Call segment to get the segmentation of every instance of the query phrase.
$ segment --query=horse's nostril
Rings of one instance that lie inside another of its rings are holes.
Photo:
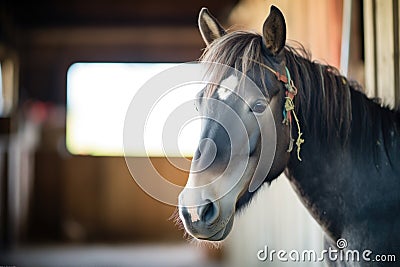
[[[218,217],[219,215],[219,213],[217,205],[213,202],[209,200],[206,200],[206,204],[202,205],[198,208],[198,213],[201,221],[202,221],[209,224],[213,223]]]
[[[182,206],[181,208],[180,206],[180,210],[182,215],[186,221],[189,220],[189,213],[186,207]]]

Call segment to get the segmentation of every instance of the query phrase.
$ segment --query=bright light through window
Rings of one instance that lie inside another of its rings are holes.
[[[66,138],[68,150],[73,154],[107,156],[123,156],[123,131],[125,115],[130,103],[138,89],[149,79],[161,71],[176,65],[171,63],[75,63],[69,68],[67,76],[67,134]],[[178,156],[176,151],[164,151],[160,140],[166,115],[176,107],[187,101],[193,100],[196,93],[200,90],[200,86],[192,86],[191,88],[177,91],[163,99],[157,104],[149,117],[148,131],[145,135],[145,143],[150,156],[158,156],[167,154],[169,156]],[[178,139],[179,155],[186,156],[191,156],[196,148],[200,129],[199,120],[194,120],[185,124],[180,131]],[[135,151],[129,151],[130,154],[135,155]]]

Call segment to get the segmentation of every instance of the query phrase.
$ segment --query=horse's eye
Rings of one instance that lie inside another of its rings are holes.
[[[253,105],[252,110],[255,113],[261,113],[265,111],[266,107],[266,102],[262,101],[258,101]]]

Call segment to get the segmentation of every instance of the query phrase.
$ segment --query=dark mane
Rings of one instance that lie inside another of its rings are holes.
[[[296,49],[286,45],[285,52],[285,56],[286,64],[290,71],[294,83],[298,89],[298,94],[296,97],[297,113],[301,116],[301,121],[305,122],[304,129],[307,132],[312,132],[312,136],[326,137],[328,141],[333,137],[338,137],[345,142],[350,129],[352,118],[352,91],[355,90],[362,92],[360,85],[355,82],[350,82],[343,76],[339,72],[335,67],[328,65],[324,65],[311,60],[311,55],[301,46]],[[362,97],[358,100],[362,101]]]
[[[329,142],[333,139],[340,140],[341,144],[345,144],[349,136],[354,114],[357,114],[356,124],[365,127],[359,129],[373,129],[371,118],[378,115],[373,112],[394,112],[375,103],[366,97],[360,85],[354,81],[350,81],[339,73],[335,67],[319,63],[311,60],[311,56],[301,45],[297,48],[286,46],[283,53],[288,68],[298,90],[298,94],[295,99],[296,110],[305,132],[313,136],[318,136],[320,141]],[[268,57],[263,50],[263,41],[262,36],[256,33],[244,31],[237,31],[228,34],[214,41],[210,46],[206,48],[200,60],[207,62],[214,62],[228,65],[246,74],[257,72],[260,81],[253,81],[267,91],[265,84],[265,77],[272,74],[266,69],[256,62],[270,65]],[[225,75],[217,68],[209,71],[219,79]],[[206,94],[210,96],[214,88],[210,88]],[[357,111],[352,110],[357,106]]]
[[[385,132],[393,132],[399,135],[400,129],[400,112],[383,106],[379,103],[381,99],[370,99],[366,96],[362,87],[356,81],[349,81],[346,77],[342,76],[336,68],[332,66],[319,63],[311,60],[310,54],[305,51],[303,47],[295,49],[287,45],[285,52],[285,59],[295,84],[298,88],[296,107],[298,113],[301,117],[304,131],[312,136],[317,136],[320,143],[334,145],[336,141],[343,145],[350,141],[352,145],[354,153],[370,153],[376,156],[377,143],[384,142],[388,137],[383,136]],[[386,154],[390,154],[387,149]]]

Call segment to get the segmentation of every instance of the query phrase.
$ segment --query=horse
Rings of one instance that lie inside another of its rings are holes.
[[[381,104],[376,99],[368,98],[359,84],[346,78],[334,67],[311,60],[309,53],[303,48],[286,45],[286,25],[284,15],[277,7],[272,6],[263,26],[262,34],[248,31],[227,32],[210,12],[204,7],[200,12],[198,21],[200,32],[207,46],[199,62],[211,62],[226,65],[239,71],[248,77],[260,88],[262,95],[255,97],[250,88],[238,89],[239,77],[227,76],[228,72],[215,67],[210,70],[219,80],[219,84],[207,86],[198,94],[196,102],[198,111],[202,116],[216,119],[203,119],[199,145],[194,155],[187,183],[179,196],[178,213],[186,232],[198,240],[223,241],[231,231],[235,215],[249,204],[261,185],[268,185],[283,172],[303,204],[325,232],[326,246],[339,247],[336,240],[345,239],[348,245],[346,250],[372,251],[373,255],[382,254],[393,255],[400,261],[400,111]],[[231,108],[243,123],[247,134],[232,141],[223,125],[229,125],[231,131],[235,131],[236,124],[215,100]],[[275,142],[273,156],[267,172],[255,178],[257,166],[263,165],[261,141],[265,143]],[[244,170],[237,174],[235,169],[242,161],[247,163]],[[277,134],[271,138],[263,133],[272,129]],[[238,90],[247,90],[244,97],[237,96]],[[227,90],[223,83],[230,85],[233,89]],[[248,144],[248,149],[244,149],[240,142]],[[331,263],[345,266],[347,262]],[[273,120],[266,115],[269,109]],[[230,171],[225,171],[231,162]]]

